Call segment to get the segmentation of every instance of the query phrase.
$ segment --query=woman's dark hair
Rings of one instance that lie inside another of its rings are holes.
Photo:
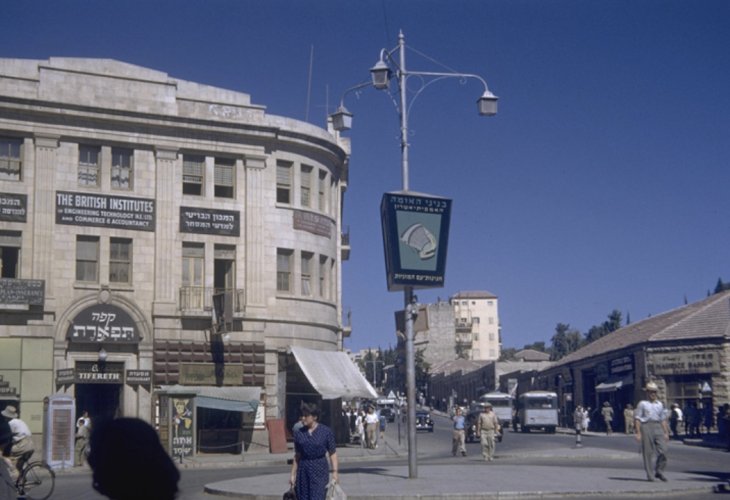
[[[318,406],[314,403],[308,403],[302,402],[300,408],[301,415],[305,416],[310,415],[314,417],[315,419],[319,420],[320,416],[321,416],[321,412]]]
[[[90,438],[90,451],[88,462],[93,471],[93,486],[100,493],[114,500],[137,500],[141,499],[168,500],[174,499],[178,491],[177,485],[180,475],[174,463],[162,446],[156,431],[151,425],[142,420],[134,418],[120,418],[95,423]]]

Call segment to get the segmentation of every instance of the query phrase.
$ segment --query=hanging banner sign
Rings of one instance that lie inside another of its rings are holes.
[[[452,200],[444,198],[407,192],[384,193],[381,204],[381,215],[388,290],[393,291],[402,290],[407,287],[420,288],[444,287],[445,269]]]

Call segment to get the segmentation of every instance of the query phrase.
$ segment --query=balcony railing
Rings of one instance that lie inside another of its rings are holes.
[[[213,308],[213,295],[219,293],[230,292],[232,296],[233,313],[241,313],[245,311],[245,289],[223,289],[212,287],[186,286],[179,289],[179,308],[184,313],[199,313],[206,312],[207,316]]]

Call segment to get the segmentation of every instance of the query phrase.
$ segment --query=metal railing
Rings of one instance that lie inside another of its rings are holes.
[[[195,312],[212,311],[213,307],[213,295],[218,293],[231,292],[232,296],[233,313],[240,313],[245,311],[245,289],[225,289],[213,287],[191,286],[184,286],[179,289],[179,309],[185,313]]]

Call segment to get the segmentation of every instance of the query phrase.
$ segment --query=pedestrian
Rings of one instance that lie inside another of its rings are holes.
[[[332,469],[332,481],[339,482],[338,470],[339,464],[336,449],[334,434],[330,428],[319,422],[321,415],[319,408],[316,404],[310,403],[302,405],[302,412],[305,425],[294,436],[295,455],[292,464],[290,479],[290,486],[295,488],[297,500],[324,500],[329,480],[330,462]]]
[[[379,420],[373,406],[369,406],[366,413],[365,418],[365,426],[367,447],[371,449],[377,448],[378,430]]]
[[[491,403],[484,403],[483,410],[477,421],[477,434],[480,435],[482,451],[482,455],[486,462],[494,460],[495,442],[495,435],[501,431],[501,427],[498,419],[496,415],[493,411]]]
[[[627,404],[624,410],[625,432],[627,434],[634,434],[634,410],[632,404]]]
[[[75,447],[75,466],[82,466],[86,461],[89,437],[90,437],[91,426],[91,422],[87,411],[84,411],[82,415],[76,422]]]
[[[635,435],[641,446],[644,467],[648,480],[653,482],[656,477],[666,483],[667,479],[663,472],[667,463],[667,445],[669,438],[669,431],[666,412],[662,402],[658,400],[658,386],[653,382],[648,382],[645,389],[648,399],[640,401],[635,412]]]
[[[577,405],[577,406],[573,414],[574,427],[577,435],[580,436],[583,430],[583,413],[584,411],[582,405]]]
[[[465,437],[465,418],[461,409],[462,408],[456,408],[456,413],[452,418],[453,424],[452,447],[452,456],[456,456],[460,452],[462,456],[466,456]]]
[[[601,413],[606,429],[607,436],[612,434],[612,422],[614,413],[613,409],[608,401],[604,401]]]
[[[180,474],[173,461],[163,447],[156,431],[149,423],[137,418],[119,418],[94,423],[89,441],[90,447],[88,462],[93,472],[92,476],[94,489],[108,498],[114,500],[172,500],[177,496]]]
[[[590,418],[591,408],[589,407],[585,407],[583,413],[583,419],[582,421],[583,431],[586,432],[589,430],[590,422]]]
[[[12,476],[12,466],[10,462],[5,456],[5,450],[8,450],[12,444],[12,439],[13,435],[8,422],[4,419],[0,419],[0,453],[4,456],[0,456],[0,500],[15,500],[17,497],[17,491],[15,487],[15,483]]]
[[[673,438],[678,438],[678,426],[680,421],[679,419],[678,406],[675,402],[671,407],[669,418],[669,424],[671,432]]]
[[[361,447],[367,447],[365,427],[365,415],[362,410],[358,410],[356,421],[356,431]]]
[[[1,413],[7,420],[13,435],[12,442],[9,452],[9,456],[12,463],[14,463],[17,473],[21,472],[25,464],[31,457],[35,450],[32,434],[28,426],[24,421],[20,419],[16,407],[8,405]]]
[[[385,415],[384,416],[381,411],[379,415],[379,436],[378,440],[383,443],[384,446],[385,444],[385,435],[386,427],[387,423]]]

